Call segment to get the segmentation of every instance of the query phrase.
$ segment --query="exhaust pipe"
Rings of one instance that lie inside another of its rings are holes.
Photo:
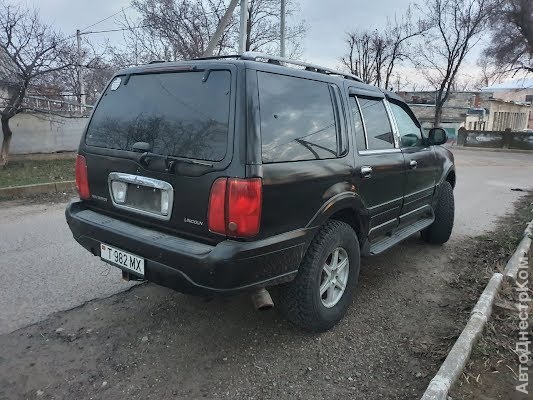
[[[252,301],[254,305],[255,309],[261,311],[270,309],[274,307],[274,304],[270,295],[268,291],[264,288],[261,288],[252,293]]]

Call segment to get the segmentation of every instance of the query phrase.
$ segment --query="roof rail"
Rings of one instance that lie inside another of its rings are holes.
[[[364,81],[358,76],[343,72],[324,67],[309,63],[304,62],[266,54],[257,52],[245,52],[239,57],[243,60],[259,61],[264,60],[267,62],[281,63],[291,65],[295,65],[303,67],[307,70],[320,73],[332,75],[337,75],[343,77],[347,79],[351,79],[360,82]]]

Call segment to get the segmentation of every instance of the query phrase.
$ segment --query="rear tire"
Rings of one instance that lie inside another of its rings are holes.
[[[359,244],[355,231],[347,224],[341,221],[331,220],[321,227],[313,240],[299,268],[298,274],[295,279],[279,288],[279,301],[280,309],[287,319],[299,327],[314,332],[320,332],[328,330],[341,320],[352,302],[359,275],[360,263],[360,253]]]
[[[442,244],[448,241],[452,232],[454,220],[454,200],[453,189],[451,185],[448,181],[445,181],[440,185],[437,203],[435,210],[435,220],[430,226],[421,231],[421,236],[423,240],[431,244]]]

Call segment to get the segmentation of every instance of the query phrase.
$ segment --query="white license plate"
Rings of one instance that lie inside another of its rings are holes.
[[[135,273],[138,275],[144,276],[144,259],[135,255],[102,243],[101,246],[101,257],[103,260],[122,267]]]

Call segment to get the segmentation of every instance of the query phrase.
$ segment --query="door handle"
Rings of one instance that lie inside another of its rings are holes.
[[[412,169],[416,169],[418,164],[416,160],[410,160],[410,168]]]
[[[372,174],[372,168],[369,166],[362,166],[361,169],[361,176],[364,178],[370,178]]]

